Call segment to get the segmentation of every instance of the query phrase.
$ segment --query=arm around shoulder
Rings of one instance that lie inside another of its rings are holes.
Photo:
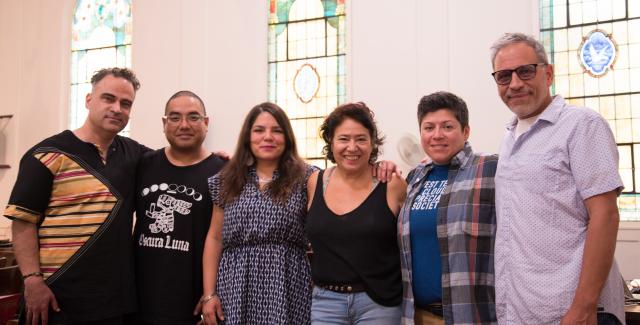
[[[399,174],[394,174],[388,184],[387,189],[387,202],[389,207],[396,216],[399,213],[400,209],[404,203],[407,193],[407,183]]]

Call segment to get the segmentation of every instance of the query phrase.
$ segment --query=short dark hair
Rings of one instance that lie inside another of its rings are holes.
[[[417,110],[418,124],[420,124],[425,115],[443,109],[450,110],[460,123],[463,129],[469,126],[469,115],[466,103],[459,97],[452,93],[444,91],[439,91],[425,96],[421,99]]]
[[[109,75],[111,75],[115,77],[122,78],[128,81],[132,84],[134,88],[135,93],[140,87],[140,83],[137,78],[134,72],[127,68],[113,67],[111,68],[106,68],[99,70],[92,75],[91,82],[92,86],[94,86],[104,78]]]
[[[205,105],[203,101],[198,95],[191,91],[187,90],[182,90],[177,92],[170,97],[166,103],[165,108],[165,116],[168,112],[169,107],[169,103],[174,99],[180,97],[190,97],[196,99],[200,104],[203,110],[204,117],[205,115],[206,117],[206,112]]]
[[[320,128],[320,134],[325,142],[323,152],[330,161],[335,163],[335,158],[331,147],[331,143],[335,134],[336,129],[345,119],[349,118],[354,120],[364,126],[369,132],[372,143],[372,151],[369,159],[369,163],[374,163],[377,159],[380,152],[380,147],[384,142],[384,136],[379,135],[374,117],[374,113],[361,101],[356,103],[349,103],[336,107],[324,121]]]

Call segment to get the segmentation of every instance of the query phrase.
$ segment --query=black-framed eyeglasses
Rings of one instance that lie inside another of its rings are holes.
[[[522,65],[513,69],[508,69],[496,71],[491,74],[495,80],[498,85],[507,85],[511,83],[513,72],[515,72],[520,80],[528,80],[533,79],[536,75],[538,66],[543,66],[547,63],[535,63],[533,64]]]
[[[184,118],[188,123],[192,124],[195,124],[199,122],[205,118],[205,116],[198,114],[193,114],[183,115],[185,116],[178,114],[171,114],[169,115],[164,117],[166,121],[173,124],[177,124],[181,122]]]

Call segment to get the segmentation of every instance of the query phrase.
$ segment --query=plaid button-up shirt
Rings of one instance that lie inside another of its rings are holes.
[[[496,324],[494,280],[494,245],[496,222],[494,177],[498,159],[497,155],[482,155],[474,154],[469,144],[465,143],[464,148],[452,158],[449,169],[447,186],[440,199],[437,215],[437,235],[440,249],[442,270],[442,292],[443,316],[446,324]],[[412,287],[412,258],[410,240],[410,214],[413,201],[421,191],[433,166],[432,162],[419,165],[408,174],[408,194],[398,218],[398,238],[400,247],[403,285],[403,324],[414,324],[414,301]]]

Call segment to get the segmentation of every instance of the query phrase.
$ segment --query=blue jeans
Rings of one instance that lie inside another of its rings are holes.
[[[314,286],[312,295],[313,295],[311,311],[311,323],[316,325],[323,324],[356,324],[363,325],[367,324],[376,325],[396,325],[400,324],[401,316],[401,305],[390,307],[385,307],[374,302],[365,292],[353,293],[339,293],[324,289]]]

